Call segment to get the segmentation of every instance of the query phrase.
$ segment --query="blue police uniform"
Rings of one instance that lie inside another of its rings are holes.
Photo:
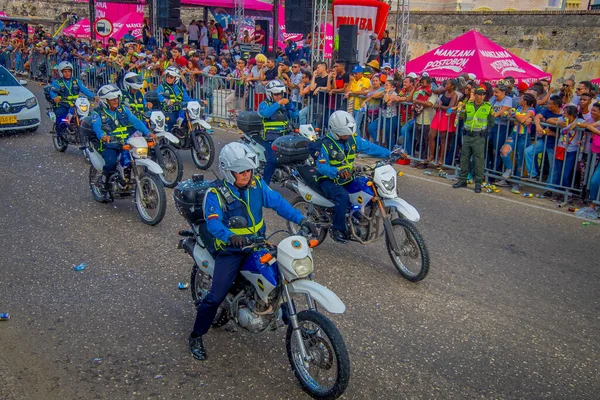
[[[57,133],[61,133],[64,128],[66,127],[67,123],[64,119],[70,112],[73,113],[73,109],[72,106],[68,107],[65,103],[73,104],[81,92],[89,98],[94,98],[94,93],[84,86],[85,85],[73,76],[71,79],[58,78],[53,81],[51,85],[54,90],[50,90],[49,94],[51,99],[54,100],[58,96],[60,96],[62,102],[55,106],[54,111],[56,115],[56,129]]]
[[[187,94],[187,92],[184,86],[179,83],[171,85],[162,82],[157,88],[157,96],[159,101],[162,105],[163,111],[168,118],[167,125],[168,130],[171,130],[179,117],[184,118],[185,114],[181,103],[195,100]],[[175,102],[171,105],[168,105],[164,102],[167,100],[172,100]]]
[[[345,215],[350,203],[348,190],[355,192],[353,185],[353,178],[343,179],[339,177],[338,171],[346,169],[351,173],[353,164],[357,153],[365,153],[373,157],[384,158],[388,157],[392,153],[387,149],[363,139],[356,134],[350,136],[347,141],[336,140],[331,134],[327,134],[322,143],[321,149],[317,158],[316,168],[320,175],[318,181],[320,186],[328,198],[335,202],[333,228],[346,233]],[[340,161],[335,159],[335,153],[343,153],[344,159]]]
[[[258,108],[258,114],[262,117],[264,129],[262,135],[259,140],[265,149],[265,153],[266,163],[264,169],[263,178],[266,183],[269,184],[277,165],[277,160],[271,146],[273,141],[279,137],[287,127],[289,120],[297,117],[297,111],[293,103],[289,103],[285,106],[281,106],[276,102],[266,100],[261,102]]]
[[[144,116],[144,113],[147,108],[147,102],[143,95],[138,89],[135,94],[128,91],[123,92],[123,105],[129,108],[132,112],[138,119],[143,120]]]
[[[237,235],[264,236],[266,229],[263,217],[263,207],[274,209],[280,216],[299,225],[305,217],[288,203],[279,193],[273,190],[257,175],[245,189],[240,189],[224,180],[221,187],[212,189],[206,196],[204,207],[207,222],[206,226],[209,233],[214,236],[214,246],[216,250],[214,274],[210,291],[198,308],[193,334],[199,336],[204,335],[209,329],[219,306],[225,298],[246,257],[253,252],[227,247],[230,236]],[[248,227],[240,229],[227,228],[229,219],[236,216],[243,216],[248,222]]]
[[[98,139],[102,141],[102,137],[106,135],[125,134],[131,134],[137,130],[146,137],[150,132],[146,125],[133,115],[133,113],[126,107],[120,105],[115,111],[111,111],[107,108],[102,106],[96,109],[92,114],[92,127]],[[121,147],[118,143],[103,143],[102,157],[104,158],[105,162],[103,169],[104,174],[110,174],[116,170],[118,157]]]

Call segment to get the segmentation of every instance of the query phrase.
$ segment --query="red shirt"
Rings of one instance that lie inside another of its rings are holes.
[[[265,45],[266,41],[265,35],[265,31],[261,29],[260,31],[255,31],[254,34],[253,38],[255,42],[255,43],[263,45]],[[261,35],[263,39],[257,40]]]
[[[175,60],[178,66],[182,67],[187,67],[188,63],[188,60],[184,57],[182,56],[178,58],[180,59]]]

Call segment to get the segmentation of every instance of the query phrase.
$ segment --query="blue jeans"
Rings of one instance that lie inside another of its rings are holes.
[[[368,125],[368,132],[372,138],[376,138],[378,129],[384,133],[385,137],[385,143],[384,147],[393,148],[393,145],[395,145],[395,139],[398,126],[398,117],[392,117],[390,118],[378,118],[376,119]]]
[[[554,148],[545,148],[545,140],[539,138],[534,144],[527,147],[525,151],[525,162],[527,170],[529,174],[532,178],[536,178],[539,174],[537,163],[537,158],[539,154],[543,154],[545,149],[548,154],[551,164],[554,157]]]
[[[277,159],[273,150],[272,145],[273,141],[265,140],[257,137],[256,140],[264,147],[265,151],[265,156],[266,162],[264,168],[263,176],[263,180],[268,184],[269,184],[277,166]]]
[[[194,324],[193,333],[197,335],[203,335],[207,333],[216,315],[218,308],[224,300],[234,280],[243,264],[245,259],[250,254],[246,253],[236,253],[218,252],[215,261],[214,273],[210,290],[197,309],[196,319]]]
[[[332,179],[323,179],[318,182],[321,188],[328,198],[335,204],[334,209],[333,228],[346,233],[346,224],[345,219],[346,211],[350,205],[349,194],[345,187],[337,184]]]
[[[413,155],[413,132],[415,124],[415,120],[411,119],[404,124],[401,129],[401,135],[403,139],[403,146],[408,155]]]
[[[120,153],[121,149],[121,145],[114,143],[104,144],[103,145],[103,150],[101,154],[105,162],[103,169],[103,173],[107,175],[113,173],[117,167],[118,157]]]
[[[566,152],[564,160],[559,160],[555,159],[554,167],[552,173],[552,185],[550,186],[558,185],[566,187],[569,187],[571,182],[571,177],[575,166],[577,151]],[[560,178],[562,173],[562,179]],[[564,167],[564,173],[563,170],[563,165]]]
[[[500,150],[502,146],[505,142],[508,135],[509,126],[505,125],[495,125],[490,128],[488,138],[489,142],[491,145],[491,152],[488,156],[488,168],[494,171],[501,172],[501,164],[502,160],[500,154]]]
[[[518,134],[513,132],[506,140],[505,144],[510,146],[510,150],[505,156],[501,156],[505,169],[513,169],[512,163],[510,155],[513,150],[515,151],[515,166],[513,174],[514,176],[519,177],[522,175],[522,167],[525,149],[529,141],[529,134]]]
[[[599,164],[592,176],[592,177],[590,181],[590,200],[593,201],[600,201],[598,197],[600,186],[600,164]]]
[[[362,137],[364,136],[361,127],[363,119],[364,119],[365,113],[362,109],[358,109],[360,110],[354,110],[353,113],[356,123],[356,132]]]

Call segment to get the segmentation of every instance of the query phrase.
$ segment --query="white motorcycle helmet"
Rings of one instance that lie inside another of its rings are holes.
[[[143,85],[143,81],[139,74],[132,72],[128,72],[125,76],[123,80],[123,85],[124,89],[128,91],[133,88],[134,89],[139,90],[141,89]]]
[[[175,78],[175,84],[178,84],[180,80],[180,73],[178,69],[175,67],[171,66],[167,68],[166,68],[164,72],[163,73],[166,79],[167,76],[171,76]]]
[[[71,69],[69,70],[73,71],[73,66],[70,62],[66,61],[63,61],[59,63],[57,68],[60,76],[62,79],[63,75],[62,71],[66,69]]]
[[[355,134],[356,124],[355,120],[352,115],[345,111],[340,111],[333,112],[329,118],[328,129],[332,136],[337,139]]]
[[[100,100],[104,107],[109,108],[108,101],[114,99],[119,98],[119,101],[122,97],[122,93],[120,89],[116,85],[112,84],[108,84],[103,86],[99,89],[97,94]]]
[[[281,81],[277,80],[273,80],[266,84],[265,88],[266,90],[266,96],[269,101],[273,101],[273,95],[278,94],[283,94],[287,91],[285,86]]]
[[[251,169],[253,175],[255,169],[259,167],[258,155],[246,145],[238,142],[231,142],[224,146],[220,152],[219,157],[219,169],[221,174],[229,184],[234,184],[236,180],[232,172],[240,173],[247,170]]]

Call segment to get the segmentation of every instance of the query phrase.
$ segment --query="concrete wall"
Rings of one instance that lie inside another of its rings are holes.
[[[474,29],[518,56],[540,67],[553,75],[554,80],[560,83],[563,79],[570,78],[581,80],[600,77],[600,12],[560,12],[542,12],[410,12],[409,45],[410,58],[415,58],[438,46],[451,40],[470,30]],[[396,15],[390,15],[388,27],[393,28]],[[391,36],[395,37],[391,29]]]

